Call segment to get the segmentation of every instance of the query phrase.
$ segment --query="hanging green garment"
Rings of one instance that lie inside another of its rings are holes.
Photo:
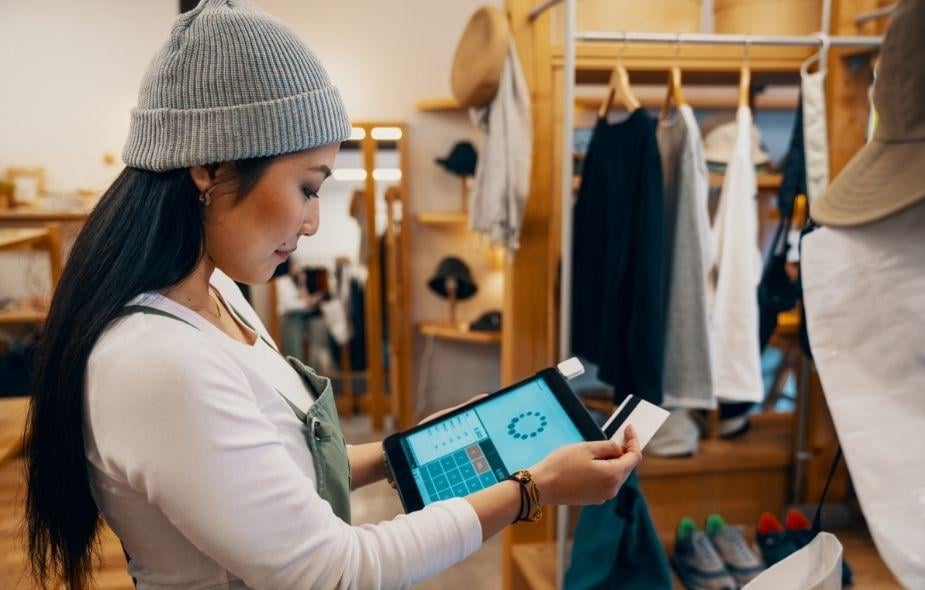
[[[586,506],[582,510],[576,530],[570,565],[565,578],[565,588],[569,590],[670,590],[674,585],[668,561],[649,514],[635,471],[622,487],[617,497],[601,505]]]

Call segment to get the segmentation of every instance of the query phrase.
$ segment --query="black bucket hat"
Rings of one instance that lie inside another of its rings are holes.
[[[456,257],[450,256],[441,260],[434,275],[428,282],[429,288],[443,298],[448,298],[450,294],[447,288],[448,279],[455,279],[457,283],[457,292],[456,296],[458,300],[463,300],[473,296],[479,289],[472,279],[470,270],[464,261]]]
[[[490,310],[481,315],[478,319],[470,324],[470,330],[477,331],[483,331],[496,332],[501,330],[502,318],[500,310]]]
[[[477,159],[477,154],[475,149],[471,142],[467,141],[460,141],[455,144],[450,152],[446,157],[434,159],[435,161],[451,173],[463,177],[475,175]]]

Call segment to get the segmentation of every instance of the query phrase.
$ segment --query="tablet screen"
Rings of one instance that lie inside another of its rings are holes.
[[[585,440],[560,404],[544,379],[535,378],[501,395],[489,399],[462,413],[412,433],[400,441],[424,505],[447,498],[466,495],[492,485],[517,470],[531,467],[560,446]]]

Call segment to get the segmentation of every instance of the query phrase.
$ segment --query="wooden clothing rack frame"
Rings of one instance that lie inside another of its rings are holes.
[[[531,25],[553,6],[564,3],[564,40],[560,51],[553,50],[551,41],[544,41],[550,26],[544,22],[542,29],[532,30],[534,26],[525,26],[518,45],[532,44],[536,56],[521,50],[521,56],[527,55],[525,69],[533,68],[534,84],[543,85],[542,91],[535,88],[545,112],[553,112],[556,119],[553,124],[562,127],[551,134],[559,140],[557,159],[561,165],[559,181],[559,203],[551,202],[532,206],[546,208],[544,215],[552,211],[552,221],[546,220],[552,230],[559,232],[558,316],[549,351],[554,350],[558,340],[558,359],[570,357],[571,257],[572,239],[573,157],[574,111],[576,79],[576,44],[623,44],[620,55],[628,45],[641,44],[688,46],[742,46],[746,57],[753,46],[819,48],[819,63],[827,63],[829,48],[877,49],[883,37],[874,36],[828,35],[832,19],[833,0],[823,0],[821,14],[822,31],[812,35],[749,35],[681,33],[576,31],[576,0],[547,0],[526,11],[525,2],[508,0],[513,21]],[[557,588],[563,588],[567,526],[557,526]],[[508,381],[524,370],[516,360],[506,358],[516,343],[510,342],[503,347],[503,380]],[[836,0],[841,11],[835,19],[837,31],[848,32],[846,11],[864,4],[864,0]],[[544,58],[551,60],[552,71],[561,68],[561,87],[560,110],[555,109],[556,75],[544,70]],[[838,170],[850,154],[840,153],[852,147],[847,144],[832,161],[833,172]],[[508,533],[506,548],[517,539],[540,538],[537,534]],[[555,520],[559,523],[568,523],[568,507],[560,507]],[[855,100],[860,90],[855,84],[842,91]],[[846,81],[846,74],[833,71],[833,84]],[[505,588],[511,583],[510,564],[505,563]],[[555,181],[540,181],[555,193]],[[598,64],[606,59],[602,51],[594,54]],[[509,300],[518,300],[515,292],[506,299],[505,309]],[[697,69],[709,71],[708,63]],[[854,26],[854,12],[850,18]],[[586,73],[584,82],[590,81]]]

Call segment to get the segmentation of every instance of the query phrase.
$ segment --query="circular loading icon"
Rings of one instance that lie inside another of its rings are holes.
[[[524,440],[534,438],[545,430],[547,423],[546,417],[539,412],[535,411],[526,411],[512,418],[508,425],[508,434],[516,439]]]

